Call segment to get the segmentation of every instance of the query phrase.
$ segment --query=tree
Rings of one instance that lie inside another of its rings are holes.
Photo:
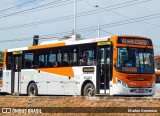
[[[4,54],[1,50],[0,52],[0,62],[3,62],[4,56]]]

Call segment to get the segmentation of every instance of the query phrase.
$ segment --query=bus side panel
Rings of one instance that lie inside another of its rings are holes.
[[[27,90],[28,82],[21,82],[21,88],[20,86],[21,90],[20,89],[21,92],[19,93],[23,94],[27,94]]]
[[[81,87],[84,81],[87,80],[91,80],[89,81],[93,82],[93,83],[95,87],[96,75],[96,67],[94,66],[84,66],[87,67],[91,67],[95,69],[95,71],[93,72],[83,72],[83,68],[85,67],[73,67],[72,69],[74,73],[74,77],[71,77],[72,74],[67,74],[69,75],[63,76],[61,75],[48,73],[48,84],[47,82],[48,88],[48,94],[51,95],[81,95]],[[62,67],[62,71],[64,71],[64,70]],[[67,67],[66,69],[65,71],[67,71]]]
[[[11,93],[11,71],[3,71],[3,91],[9,93]]]
[[[29,83],[29,82],[33,81],[36,82],[38,90],[38,94],[53,95],[81,95],[81,87],[84,82],[84,81],[89,80],[93,83],[96,88],[96,66],[82,66],[80,67],[73,67],[72,69],[74,73],[74,77],[69,76],[71,75],[65,76],[44,72],[40,70],[29,69],[21,70],[21,75],[22,73],[21,80],[21,94],[26,94],[27,92],[27,87]],[[94,68],[94,72],[88,72],[83,70],[86,68]],[[64,71],[63,69],[62,71]],[[65,71],[67,71],[66,69]]]
[[[47,89],[47,84],[48,78],[47,80],[48,74],[45,72],[41,71],[41,69],[37,70],[35,70],[34,73],[34,77],[33,78],[37,85],[38,90],[38,94],[42,94],[47,95],[48,91],[47,93],[48,90]]]
[[[59,75],[48,73],[48,84],[47,82],[48,90],[48,94],[51,95],[64,95],[64,83],[62,83],[62,77],[63,76]],[[65,76],[64,78],[66,78]]]
[[[27,94],[27,88],[30,81],[34,81],[34,77],[33,79],[34,75],[34,70],[32,69],[22,69],[21,72],[21,88],[20,86],[21,90],[20,89],[22,95],[23,94]]]
[[[22,70],[21,77],[21,94],[27,94],[27,90],[28,84],[32,81],[36,83],[38,90],[38,94],[43,94],[47,95],[47,74],[41,71],[32,69],[24,69],[26,70]]]
[[[73,67],[74,76],[75,77],[70,79],[66,78],[65,77],[64,83],[65,81],[64,87],[65,85],[65,95],[81,95],[81,91],[82,85],[84,82],[84,81],[89,80],[92,82],[93,82],[93,83],[96,88],[96,83],[95,85],[96,79],[96,66],[83,66],[79,67]],[[94,72],[85,72],[83,71],[85,67],[87,68],[91,68],[90,67],[95,69]]]
[[[70,77],[70,75],[67,76],[69,77],[62,77],[62,82],[64,83],[65,95],[80,95],[80,84],[79,86],[80,81],[79,78],[80,80],[81,70],[80,69],[82,68],[77,67],[79,68],[75,67],[73,68],[72,69],[74,73],[74,77]]]

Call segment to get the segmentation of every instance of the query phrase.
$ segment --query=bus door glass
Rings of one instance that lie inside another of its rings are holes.
[[[97,94],[109,94],[109,85],[111,74],[111,66],[110,68],[111,64],[110,66],[111,60],[111,48],[110,46],[112,45],[99,45],[98,47],[97,54],[98,52],[97,57],[97,80],[96,78],[97,86]]]
[[[21,62],[22,58],[21,54],[17,54],[13,52],[13,58],[12,62],[13,60],[12,65],[12,70],[11,74],[12,72],[11,76],[12,74],[11,79],[11,93],[20,93],[20,85],[21,81],[20,83],[21,75]]]

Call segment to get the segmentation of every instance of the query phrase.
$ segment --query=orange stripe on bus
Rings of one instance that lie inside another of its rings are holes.
[[[56,68],[46,68],[36,69],[34,70],[39,70],[43,72],[52,73],[50,74],[55,74],[63,76],[68,76],[66,77],[71,76],[69,77],[74,78],[74,73],[72,67],[58,67]]]
[[[45,45],[31,46],[28,47],[29,50],[39,49],[46,48],[57,47],[62,46],[66,46],[65,42],[60,43],[50,44]]]
[[[3,85],[1,80],[0,83],[0,87],[4,86]]]
[[[4,57],[3,66],[3,70],[5,70],[6,66],[6,54],[8,51],[9,50],[5,50],[4,53]]]

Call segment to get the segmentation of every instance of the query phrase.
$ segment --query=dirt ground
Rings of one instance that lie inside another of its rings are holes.
[[[88,97],[70,96],[59,96],[61,97],[55,96],[50,96],[36,97],[18,96],[0,96],[0,107],[42,107],[42,108],[49,107],[60,107],[67,108],[74,107],[72,108],[85,107],[86,109],[86,110],[91,107],[95,108],[99,107],[103,108],[108,107],[122,108],[126,107],[130,108],[131,107],[150,107],[154,108],[156,107],[160,107],[160,98],[142,97],[135,97],[137,98],[131,97]],[[60,116],[65,115],[69,115],[73,116],[76,115],[80,115],[84,116],[85,115],[93,116],[116,115],[125,115],[127,116],[132,115],[136,116],[140,115],[145,116],[156,115],[160,115],[160,114],[156,113],[116,113],[112,112],[114,113],[51,113],[53,114],[49,113],[41,114],[42,115],[56,115]],[[35,115],[39,116],[40,114],[24,114],[27,115]],[[21,114],[15,114],[18,115],[23,115]],[[9,115],[7,114],[2,114],[5,115]]]
[[[148,107],[146,106],[155,107],[160,107],[160,98],[142,97],[143,98],[139,97],[134,98],[132,97],[84,97],[72,96],[66,97],[68,96],[63,96],[57,97],[59,96],[55,96],[45,97],[47,96],[39,97],[23,97],[17,96],[19,97],[11,96],[4,97],[6,96],[2,97],[0,97],[0,107],[46,107],[44,106],[51,107]]]

